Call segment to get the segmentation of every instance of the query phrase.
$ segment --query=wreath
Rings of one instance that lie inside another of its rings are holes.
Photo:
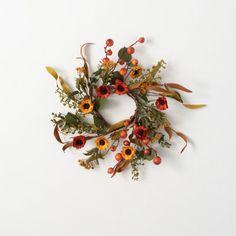
[[[57,141],[63,144],[63,152],[68,148],[82,149],[88,140],[94,141],[94,148],[87,150],[84,154],[87,158],[78,160],[80,165],[87,169],[93,169],[110,152],[116,152],[115,156],[115,163],[113,167],[109,167],[107,171],[112,177],[117,173],[121,172],[129,166],[132,168],[132,179],[137,180],[139,176],[139,166],[144,164],[145,161],[153,161],[154,164],[159,165],[162,160],[158,153],[158,149],[171,146],[170,140],[173,133],[182,138],[185,144],[181,151],[181,154],[187,146],[187,136],[181,132],[175,130],[172,126],[164,112],[168,107],[168,99],[174,99],[181,103],[184,107],[191,109],[201,108],[205,104],[187,104],[183,102],[180,92],[192,93],[190,90],[176,83],[163,83],[160,74],[161,70],[166,68],[166,62],[161,60],[149,69],[144,69],[139,63],[138,59],[133,57],[136,45],[144,43],[144,37],[141,37],[129,46],[121,48],[118,52],[118,58],[115,62],[111,57],[113,53],[111,49],[114,43],[112,39],[107,39],[104,49],[105,56],[99,63],[97,70],[90,74],[88,63],[83,53],[84,49],[88,43],[82,45],[80,52],[83,66],[76,68],[77,74],[75,81],[76,83],[76,89],[72,89],[60,75],[51,67],[46,67],[47,71],[56,79],[57,83],[56,93],[58,93],[62,104],[69,107],[70,111],[66,114],[58,113],[53,113],[52,121],[55,126],[54,131],[54,135]],[[134,100],[136,107],[134,114],[130,117],[115,124],[109,124],[105,117],[101,114],[100,110],[109,98],[110,94],[116,94],[118,98],[123,95],[127,95]],[[87,119],[88,116],[93,116],[92,122]],[[73,108],[74,112],[70,112]]]

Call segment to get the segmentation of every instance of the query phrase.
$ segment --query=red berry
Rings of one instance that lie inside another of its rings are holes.
[[[131,143],[127,140],[124,140],[123,142],[124,146],[129,146],[130,144]]]
[[[121,68],[119,72],[122,76],[125,76],[127,73],[127,69],[125,68]]]
[[[120,137],[122,138],[126,138],[127,136],[127,131],[123,130],[120,132]]]
[[[119,59],[118,62],[121,66],[122,65],[126,62],[122,59]]]
[[[137,40],[141,43],[144,43],[145,39],[144,37],[141,37]]]
[[[128,55],[129,54],[133,54],[135,51],[136,50],[132,47],[128,47],[127,50]]]
[[[106,54],[110,56],[111,54],[112,56],[113,51],[112,53],[112,49],[111,51],[110,49],[106,51]]]
[[[113,144],[110,148],[110,149],[112,152],[116,151],[116,148],[118,148],[114,145]]]
[[[127,120],[125,120],[123,124],[124,126],[128,126],[129,125],[129,121]]]
[[[123,157],[121,153],[117,153],[115,156],[115,158],[118,162],[119,161],[123,159]]]
[[[103,57],[103,62],[105,63],[109,62],[109,58],[105,57],[104,59]]]
[[[149,138],[144,138],[142,141],[143,144],[148,144],[150,140]]]
[[[136,59],[132,59],[131,62],[133,65],[137,65],[138,64],[138,60]]]
[[[109,173],[107,174],[112,174],[113,172],[113,168],[111,167],[109,167],[107,171]]]
[[[106,45],[110,47],[113,46],[114,42],[112,39],[107,39],[106,41]]]
[[[150,149],[144,149],[144,154],[146,155],[150,155],[151,152]]]
[[[158,156],[157,156],[153,158],[153,163],[157,165],[159,165],[161,162],[161,158]]]

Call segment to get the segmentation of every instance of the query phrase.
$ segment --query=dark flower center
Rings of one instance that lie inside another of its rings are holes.
[[[140,71],[138,70],[134,70],[134,74],[133,72],[134,75],[138,75]]]
[[[106,95],[108,91],[106,87],[101,87],[100,89],[100,93],[104,95],[105,93]]]
[[[159,102],[160,105],[165,105],[165,103],[164,99],[160,99]]]
[[[100,140],[99,143],[101,146],[105,145],[105,141],[104,140]]]
[[[125,154],[127,155],[129,155],[133,152],[129,149],[126,149]]]
[[[76,139],[76,143],[75,141],[76,145],[81,146],[79,145],[83,145],[83,140],[79,139],[77,141]]]
[[[145,133],[144,132],[142,129],[139,129],[137,133],[141,136]]]
[[[86,102],[83,106],[84,109],[89,109],[90,107],[91,106],[87,103]]]
[[[124,87],[122,85],[118,85],[117,90],[122,92],[123,90],[124,92]]]

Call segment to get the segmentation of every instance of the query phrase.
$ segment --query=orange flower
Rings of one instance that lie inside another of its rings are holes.
[[[137,66],[133,68],[130,73],[130,77],[133,79],[135,79],[141,76],[142,74],[142,68],[139,66]]]
[[[116,80],[115,83],[114,87],[115,89],[115,93],[119,95],[122,95],[127,93],[128,92],[128,88],[127,84],[119,80]]]
[[[79,149],[83,147],[84,147],[85,143],[86,143],[86,139],[85,136],[81,135],[74,137],[73,140],[73,147],[77,148],[75,149]]]
[[[97,97],[102,98],[107,98],[110,94],[110,88],[107,86],[101,86],[96,89],[96,93]]]
[[[158,109],[161,110],[166,110],[168,107],[167,101],[166,97],[162,96],[163,97],[159,97],[156,101],[155,104]]]
[[[143,126],[138,126],[134,127],[134,128],[133,132],[135,136],[139,139],[143,140],[143,139],[147,138],[147,133],[148,129]]]

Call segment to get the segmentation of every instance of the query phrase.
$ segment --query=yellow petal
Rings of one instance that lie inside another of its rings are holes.
[[[57,73],[54,69],[55,68],[49,67],[47,65],[46,69],[56,80],[57,82],[65,93],[70,93],[73,91],[70,88],[70,87]]]
[[[62,89],[65,93],[71,93],[72,92],[69,85],[59,76],[58,78],[58,82],[60,85]]]
[[[58,75],[55,70],[51,67],[46,66],[46,69],[57,81]]]
[[[201,108],[206,106],[206,104],[182,104],[187,108],[192,109],[196,109]]]

